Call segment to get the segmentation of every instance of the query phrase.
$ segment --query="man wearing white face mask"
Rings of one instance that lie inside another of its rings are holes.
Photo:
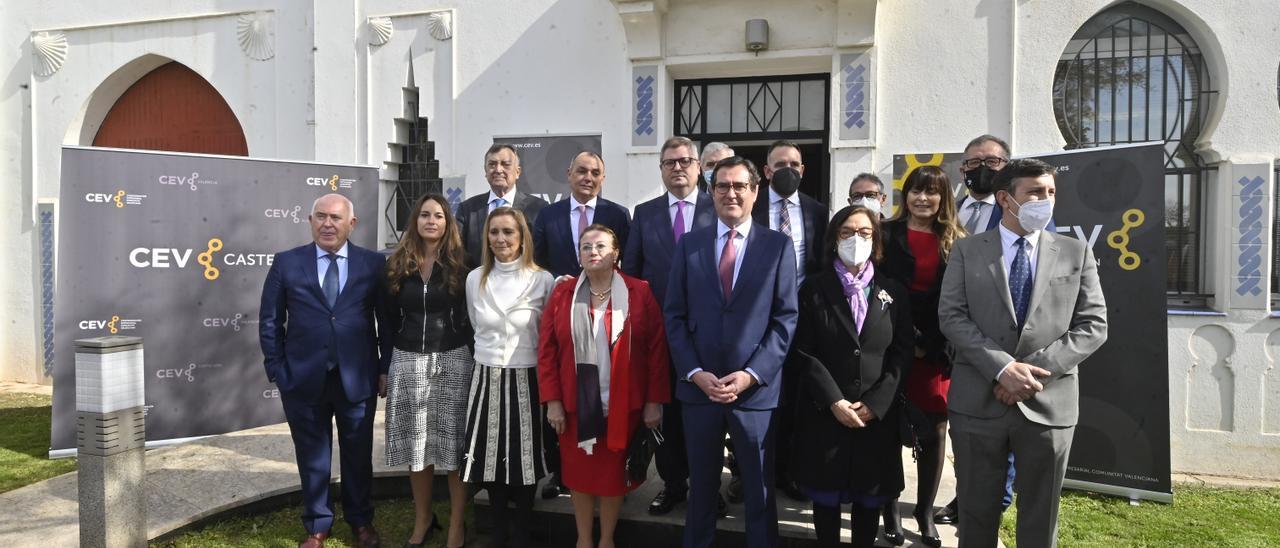
[[[884,184],[878,176],[870,173],[860,173],[851,181],[849,192],[848,205],[866,207],[879,215],[880,219],[884,219],[883,208],[887,201],[887,195],[884,191]]]
[[[940,329],[956,349],[948,402],[956,461],[960,546],[995,546],[1000,522],[1000,493],[1006,478],[1007,456],[1010,451],[1016,456],[1018,505],[1017,543],[1026,546],[1056,546],[1059,497],[1078,414],[1078,366],[1106,341],[1107,333],[1106,307],[1093,254],[1083,242],[1046,231],[1052,216],[1056,169],[1040,160],[1013,160],[995,177],[996,198],[1006,211],[997,229],[958,241],[953,248],[943,281],[938,313]]]

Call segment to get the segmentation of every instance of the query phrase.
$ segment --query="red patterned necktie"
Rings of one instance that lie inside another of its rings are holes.
[[[733,244],[734,240],[737,235],[736,230],[731,229],[727,234],[726,240],[719,263],[719,275],[724,295],[724,299],[726,303],[730,300],[733,288],[733,278],[737,252]]]

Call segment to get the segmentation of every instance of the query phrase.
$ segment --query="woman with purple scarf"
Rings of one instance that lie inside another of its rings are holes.
[[[806,280],[799,290],[799,317],[794,345],[798,358],[793,364],[799,384],[793,419],[792,477],[812,501],[815,528],[819,546],[839,546],[842,504],[851,504],[852,542],[855,547],[874,546],[881,506],[897,498],[904,487],[896,401],[897,387],[909,368],[914,334],[905,289],[875,272],[882,246],[878,214],[862,206],[850,206],[837,212],[827,228],[823,249],[823,269]]]

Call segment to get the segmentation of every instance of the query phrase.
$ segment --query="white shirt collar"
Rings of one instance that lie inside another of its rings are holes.
[[[492,204],[496,200],[501,199],[506,201],[507,205],[513,205],[513,201],[515,192],[514,188],[509,191],[503,196],[499,196],[494,193],[492,189],[490,190],[487,203]]]
[[[799,205],[798,194],[800,193],[797,191],[785,198],[779,194],[771,187],[769,187],[769,203],[773,204],[785,199],[789,203],[795,205]]]
[[[995,194],[993,193],[980,200],[975,199],[972,195],[967,195],[961,204],[960,210],[962,210],[966,207],[971,203],[976,201],[984,203],[990,205],[995,205]]]
[[[697,202],[698,192],[696,191],[690,193],[689,195],[682,199],[677,197],[672,193],[668,191],[666,194],[668,199],[668,206],[670,207],[676,205],[676,203],[683,200],[689,205],[696,206]]]
[[[348,250],[349,242],[345,242],[343,246],[337,251],[336,255],[345,259],[348,257]],[[329,252],[324,250],[317,243],[315,246],[317,259],[327,256]]]
[[[571,203],[570,204],[572,210],[577,210],[579,206],[584,205],[593,210],[597,208],[598,195],[593,197],[587,202],[584,204],[578,202],[577,198],[571,195],[569,199]]]
[[[737,231],[739,235],[745,239],[749,233],[752,225],[751,218],[748,216],[742,223],[737,226],[732,228]],[[717,239],[723,238],[727,232],[731,229],[724,221],[717,219]]]
[[[1037,247],[1041,231],[1034,231],[1030,232],[1025,236],[1020,236],[1010,230],[1001,223],[998,226],[1002,244],[1002,250],[1006,251],[1014,247],[1015,243],[1018,238],[1025,238],[1030,247],[1029,253],[1034,251]]]

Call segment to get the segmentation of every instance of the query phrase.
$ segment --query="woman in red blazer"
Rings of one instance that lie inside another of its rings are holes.
[[[646,282],[623,275],[615,269],[619,255],[618,237],[606,226],[594,224],[586,228],[579,239],[579,257],[584,273],[557,285],[549,299],[541,321],[538,363],[539,393],[547,408],[547,420],[559,435],[563,484],[571,490],[579,546],[591,546],[595,500],[600,497],[601,547],[613,546],[613,536],[624,494],[640,486],[626,479],[625,460],[628,443],[643,421],[647,428],[656,428],[661,420],[661,404],[670,401],[669,362],[661,311]]]

